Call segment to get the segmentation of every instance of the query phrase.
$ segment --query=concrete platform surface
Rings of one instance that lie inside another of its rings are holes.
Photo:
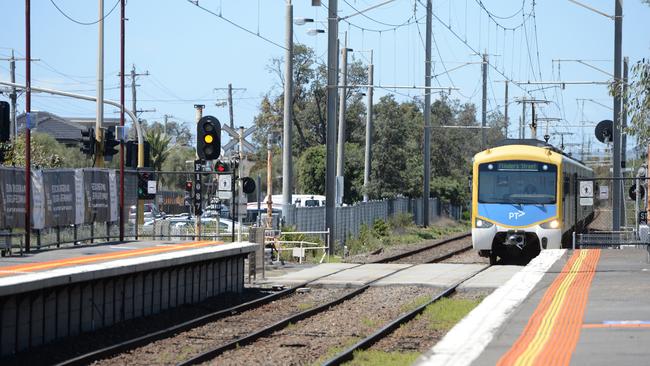
[[[511,279],[511,278],[523,268],[522,266],[506,265],[501,266],[492,266],[481,272],[459,286],[459,290],[468,289],[495,289],[501,286]]]
[[[592,249],[572,251],[546,250],[529,265],[514,275],[508,283],[494,292],[457,325],[429,352],[419,360],[418,365],[507,365],[518,364],[541,365],[642,365],[650,362],[650,285],[650,264],[646,249],[625,248],[621,249]]]
[[[307,268],[294,272],[287,273],[283,275],[274,277],[269,277],[263,281],[258,281],[258,283],[283,284],[290,285],[313,281],[321,277],[331,275],[334,273],[359,266],[359,264],[347,263],[324,263],[319,265]]]
[[[244,254],[254,251],[258,244],[245,242],[224,244],[216,241],[182,242],[133,242],[121,245],[103,245],[41,252],[19,257],[4,257],[0,262],[0,296],[89,280],[122,275],[135,272],[185,264],[199,261]]]
[[[420,264],[395,273],[374,283],[373,286],[410,285],[414,285],[438,287],[447,287],[459,282],[480,271],[486,267],[486,265],[480,264],[462,264],[440,263],[434,264]]]
[[[366,265],[357,266],[331,275],[316,281],[314,284],[317,285],[339,287],[356,287],[365,285],[380,278],[411,266],[410,264],[364,264]]]

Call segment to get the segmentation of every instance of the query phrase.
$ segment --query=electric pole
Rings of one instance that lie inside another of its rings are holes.
[[[374,51],[370,50],[370,63],[368,67],[368,83],[370,86],[367,92],[367,118],[365,142],[364,171],[364,202],[368,202],[369,198],[368,192],[370,180],[372,146],[373,120],[373,86],[372,88],[374,77],[373,52]]]
[[[9,96],[11,104],[10,115],[10,135],[13,139],[17,134],[16,116],[17,106],[17,88],[15,87],[11,87]],[[10,65],[10,79],[11,83],[16,83],[15,75],[15,71],[16,67],[15,62],[18,61],[26,60],[26,58],[16,58],[14,54],[14,50],[12,49],[10,58],[4,58],[0,59],[0,60],[5,61],[9,61]],[[39,61],[39,59],[32,59],[32,61]]]
[[[525,123],[526,103],[526,97],[523,97],[521,102],[522,106],[522,113],[520,121],[519,132],[519,138],[521,139],[525,139]]]
[[[234,129],[234,115],[233,110],[232,91],[232,85],[230,82],[228,85],[228,99],[229,115],[230,128]]]
[[[432,27],[432,0],[427,0],[426,11],[426,18],[425,71],[425,89],[424,112],[424,171],[423,204],[423,226],[428,228],[429,222],[429,206],[430,184],[431,169],[430,168],[430,144],[431,122],[431,91],[429,88],[431,84],[431,49]]]
[[[614,84],[618,90],[614,93],[613,114],[613,164],[613,179],[621,178],[621,141],[620,137],[621,115],[621,99],[620,92],[622,45],[622,0],[615,0],[615,9],[614,62]],[[620,231],[622,211],[622,197],[621,182],[614,180],[613,205],[613,220],[612,231]]]
[[[504,103],[505,109],[504,117],[505,123],[505,137],[507,140],[508,136],[508,128],[509,124],[508,117],[508,110],[509,106],[508,99],[508,93],[509,81],[505,79],[505,105]]]
[[[103,144],[103,133],[102,129],[104,114],[103,102],[104,100],[104,0],[99,0],[99,11],[98,34],[99,38],[98,43],[97,81],[97,93],[95,135],[96,144],[95,165],[97,167],[104,167]]]
[[[346,111],[347,77],[347,57],[348,53],[347,42],[347,31],[345,34],[344,46],[341,50],[341,58],[342,62],[341,67],[341,88],[339,98],[339,117],[337,153],[337,177],[344,177],[344,149],[346,125],[345,115]],[[343,192],[340,192],[341,198],[343,198]]]
[[[627,133],[624,131],[627,127],[628,98],[627,94],[628,84],[628,73],[629,61],[628,57],[623,57],[623,76],[622,91],[623,97],[622,106],[621,127],[622,131],[621,138],[621,164],[622,168],[626,168],[626,163],[627,155],[626,157]]]
[[[485,52],[482,56],[482,77],[483,81],[482,90],[482,109],[481,132],[481,150],[485,149],[487,143],[485,130],[486,124],[487,102],[487,71],[488,57]]]
[[[293,7],[291,0],[287,0],[286,8],[285,27],[285,48],[286,46],[285,59],[284,107],[283,126],[283,144],[282,167],[282,196],[283,214],[286,218],[288,207],[292,202],[292,183],[293,179],[292,148],[292,123],[293,101]]]
[[[137,98],[136,87],[140,85],[136,85],[136,77],[141,76],[149,76],[149,72],[147,71],[143,73],[137,73],[135,67],[135,65],[132,65],[131,74],[130,72],[131,81],[132,103],[132,109],[133,113],[137,115],[138,113],[147,112],[151,110],[137,110]]]
[[[338,26],[338,0],[330,0],[328,3],[328,47],[327,76],[327,105],[326,148],[326,230],[329,230],[329,238],[328,249],[330,254],[334,248],[335,222],[336,171],[336,102],[338,90],[337,79],[338,70],[337,66],[338,56],[337,44]]]

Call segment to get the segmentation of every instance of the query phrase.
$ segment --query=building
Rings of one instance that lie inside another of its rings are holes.
[[[81,131],[95,126],[96,118],[70,117],[61,117],[49,112],[41,111],[33,111],[31,114],[31,132],[44,133],[49,134],[59,142],[68,146],[74,146],[78,145],[81,138]],[[17,127],[18,133],[22,133],[25,130],[26,120],[24,113],[16,117]],[[114,127],[119,125],[119,118],[104,118],[102,127]]]

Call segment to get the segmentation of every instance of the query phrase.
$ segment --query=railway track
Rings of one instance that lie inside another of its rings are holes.
[[[466,240],[471,237],[471,233],[464,233],[437,242],[414,249],[399,253],[372,261],[369,263],[434,263],[443,261],[457,255],[468,251],[472,249],[471,241]]]
[[[403,325],[407,323],[423,312],[430,305],[453,294],[460,285],[478,274],[489,267],[487,267],[461,280],[436,294],[423,304],[414,309],[403,314],[388,323],[376,331],[328,360],[321,365],[326,366],[333,366],[340,365],[346,362],[353,360],[355,352],[366,350],[379,341],[384,338]]]
[[[107,360],[119,355],[138,353],[138,349],[159,341],[172,340],[185,332],[201,327],[209,327],[213,323],[226,321],[230,317],[237,315],[243,316],[271,303],[282,301],[291,302],[290,296],[294,295],[300,289],[310,284],[306,282],[288,289],[251,301],[232,307],[195,318],[176,325],[90,352],[62,361],[57,365],[75,365],[88,364],[97,360]],[[330,309],[344,302],[359,296],[367,291],[372,282],[352,291],[348,291],[335,298],[316,303],[303,311],[291,313],[278,320],[268,321],[245,335],[230,338],[228,342],[219,342],[201,351],[193,354],[178,365],[190,365],[202,363],[220,355],[229,350],[245,346],[299,321],[313,317]],[[426,253],[432,250],[438,250],[448,244],[467,238],[470,234],[462,234],[418,249],[378,260],[377,263],[388,263],[406,259]],[[444,250],[420,263],[432,263],[439,262],[470,249],[471,245],[450,250]],[[198,335],[193,338],[201,340],[204,336]]]

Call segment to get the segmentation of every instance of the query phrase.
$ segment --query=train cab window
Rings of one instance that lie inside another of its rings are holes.
[[[557,166],[548,163],[529,161],[516,161],[501,161],[483,164],[479,165],[478,199],[479,203],[503,203],[526,204],[555,204],[556,200]]]

